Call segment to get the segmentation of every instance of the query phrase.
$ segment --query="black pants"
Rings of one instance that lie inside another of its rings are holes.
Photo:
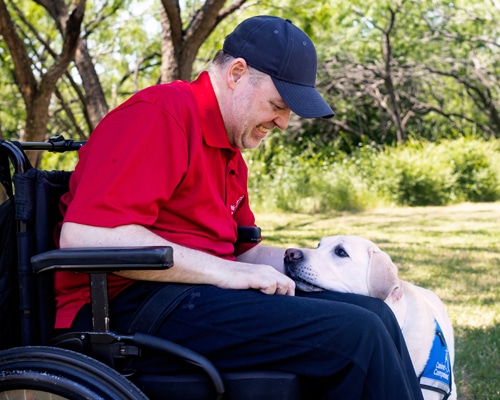
[[[422,399],[421,391],[401,332],[392,312],[382,301],[370,297],[332,292],[300,293],[295,296],[267,295],[251,290],[228,290],[206,285],[194,287],[190,293],[160,326],[155,334],[186,346],[206,356],[221,370],[265,369],[289,372],[312,379],[324,387],[328,399],[358,399],[389,400]],[[126,332],[132,317],[147,297],[158,290],[162,284],[147,282],[136,282],[111,302],[111,329],[120,332]],[[135,366],[143,371],[169,371],[172,367],[160,354],[150,354],[146,360]],[[89,329],[89,310],[87,306],[79,314],[73,326],[74,330]]]

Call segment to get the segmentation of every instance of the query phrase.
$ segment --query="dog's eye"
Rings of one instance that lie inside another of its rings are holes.
[[[349,257],[349,255],[341,245],[339,245],[335,247],[334,252],[338,257],[344,258]]]

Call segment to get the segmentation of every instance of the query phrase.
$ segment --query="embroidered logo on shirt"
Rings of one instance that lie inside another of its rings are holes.
[[[231,214],[232,216],[234,213],[237,209],[241,203],[241,202],[245,197],[245,195],[242,195],[236,200],[235,204],[230,206]]]

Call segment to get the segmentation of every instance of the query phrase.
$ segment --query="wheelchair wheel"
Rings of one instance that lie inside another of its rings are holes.
[[[147,400],[146,396],[130,381],[108,366],[83,354],[59,348],[39,346],[35,347],[21,347],[0,351],[0,400],[26,400],[30,399],[45,400],[98,400]]]

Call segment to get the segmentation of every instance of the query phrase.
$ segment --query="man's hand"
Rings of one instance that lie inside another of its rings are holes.
[[[222,288],[233,289],[255,289],[270,295],[277,294],[294,296],[295,292],[295,282],[291,279],[274,268],[268,265],[258,264],[250,264],[238,262],[232,262],[231,268],[228,268],[227,273],[216,285]]]

